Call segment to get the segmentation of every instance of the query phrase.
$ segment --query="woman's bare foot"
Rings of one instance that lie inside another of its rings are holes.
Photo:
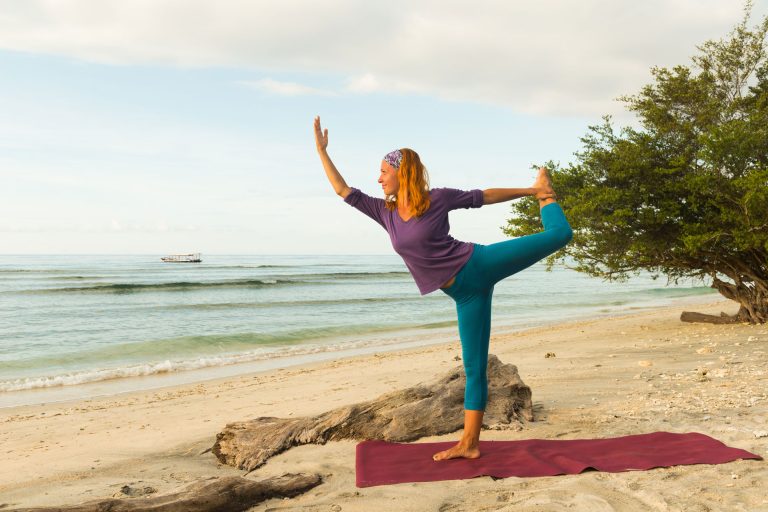
[[[471,447],[459,442],[454,446],[447,450],[439,452],[433,455],[433,460],[437,461],[455,458],[463,458],[474,459],[480,457],[480,451],[478,446]]]
[[[540,167],[535,181],[532,187],[537,190],[535,197],[540,200],[550,198],[556,198],[556,195],[552,187],[551,179],[548,170],[544,167]]]

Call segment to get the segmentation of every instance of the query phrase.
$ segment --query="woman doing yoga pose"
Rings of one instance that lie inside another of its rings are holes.
[[[480,457],[479,438],[487,397],[487,363],[491,325],[491,307],[494,284],[528,267],[565,246],[572,238],[572,230],[556,198],[546,167],[540,168],[535,182],[528,188],[500,188],[466,191],[450,188],[429,188],[427,173],[417,153],[407,148],[391,151],[382,160],[379,181],[386,199],[370,197],[358,189],[348,186],[327,154],[328,130],[322,131],[319,116],[314,121],[316,145],[326,173],[337,194],[346,202],[374,220],[388,232],[394,249],[403,259],[422,295],[439,290],[455,300],[466,380],[464,403],[464,430],[461,440],[454,446],[433,456],[434,460]],[[538,199],[544,231],[488,245],[458,241],[449,236],[448,211],[459,208],[478,208],[485,204],[499,203],[533,194]]]

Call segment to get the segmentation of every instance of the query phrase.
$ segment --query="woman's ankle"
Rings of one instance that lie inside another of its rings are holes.
[[[550,197],[542,199],[539,199],[539,204],[540,208],[541,208],[549,204],[557,202],[555,198]]]

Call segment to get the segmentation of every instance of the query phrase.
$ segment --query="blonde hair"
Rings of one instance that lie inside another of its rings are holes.
[[[390,211],[394,211],[398,206],[398,196],[402,197],[407,193],[410,205],[409,212],[412,216],[420,216],[428,210],[431,204],[429,194],[429,178],[427,170],[422,163],[418,154],[410,148],[401,148],[402,160],[397,171],[397,175],[399,183],[399,187],[397,195],[391,194],[385,197],[385,206]]]

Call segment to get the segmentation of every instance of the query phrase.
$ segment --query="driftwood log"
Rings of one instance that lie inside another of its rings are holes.
[[[273,498],[293,497],[305,492],[321,483],[321,475],[287,474],[259,481],[237,476],[209,479],[196,482],[178,492],[161,496],[119,499],[115,498],[91,501],[78,505],[62,507],[45,507],[14,509],[2,509],[16,512],[114,512],[151,510],[155,512],[207,512],[220,511],[235,512],[244,511],[263,501]]]
[[[680,320],[684,322],[701,323],[724,324],[747,323],[749,322],[748,317],[744,317],[738,314],[733,315],[729,315],[724,312],[720,312],[720,316],[693,312],[685,311],[681,313]]]
[[[294,446],[309,444],[324,444],[328,441],[347,439],[360,440],[384,440],[398,442],[412,441],[422,437],[451,433],[463,428],[463,406],[465,379],[463,367],[459,365],[442,377],[432,382],[388,393],[370,401],[353,404],[332,410],[317,416],[287,419],[271,417],[260,417],[252,420],[229,423],[217,436],[211,451],[221,462],[250,472],[263,465],[270,458]],[[488,365],[488,401],[482,427],[489,429],[519,428],[522,420],[533,421],[531,389],[520,380],[516,365],[501,363],[497,356],[490,354]]]

